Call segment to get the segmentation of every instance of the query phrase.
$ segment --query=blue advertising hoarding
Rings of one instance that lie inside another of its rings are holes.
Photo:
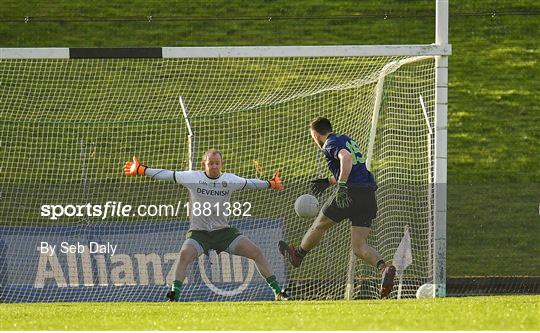
[[[72,225],[54,225],[38,227],[0,227],[0,298],[2,302],[100,301],[165,301],[165,294],[174,279],[175,262],[189,226],[187,222],[109,223],[104,224]],[[190,266],[181,297],[181,301],[212,301],[273,300],[273,293],[259,273],[253,261],[223,252],[219,254],[212,251],[207,255],[203,255]],[[287,277],[285,264],[277,249],[277,242],[283,238],[283,221],[276,219],[263,218],[230,222],[232,227],[236,227],[262,249],[272,267],[279,282],[285,284]]]

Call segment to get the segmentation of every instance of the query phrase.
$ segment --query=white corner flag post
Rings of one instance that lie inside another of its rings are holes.
[[[412,262],[412,255],[411,240],[408,226],[405,227],[404,235],[395,253],[393,259],[393,264],[396,268],[396,271],[399,277],[398,293],[397,298],[401,300],[403,278],[403,274],[405,270]]]

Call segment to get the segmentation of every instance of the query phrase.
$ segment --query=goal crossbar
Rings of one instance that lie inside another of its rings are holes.
[[[128,57],[137,58],[253,58],[262,57],[345,57],[368,56],[446,56],[451,54],[451,44],[421,44],[419,45],[347,45],[325,46],[253,46],[225,47],[173,47],[151,48],[0,48],[0,59],[66,59],[89,58],[124,58]]]

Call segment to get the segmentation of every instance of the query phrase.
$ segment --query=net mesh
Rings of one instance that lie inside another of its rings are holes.
[[[187,103],[195,141],[197,167],[204,152],[211,147],[223,151],[226,171],[248,178],[269,179],[275,169],[281,168],[286,187],[284,191],[236,191],[231,201],[251,204],[250,216],[231,217],[232,224],[260,246],[274,269],[280,283],[289,288],[296,299],[344,299],[347,283],[353,282],[353,298],[377,298],[380,273],[360,260],[354,260],[354,273],[350,276],[350,224],[344,221],[329,231],[320,245],[307,256],[300,269],[290,268],[276,250],[280,238],[297,245],[313,221],[297,217],[292,209],[297,196],[309,192],[309,179],[330,175],[306,128],[312,119],[323,115],[331,120],[335,131],[355,138],[363,154],[369,150],[374,111],[378,114],[371,167],[379,186],[377,197],[379,209],[369,241],[387,260],[391,260],[407,225],[411,233],[413,264],[404,271],[402,297],[413,296],[418,286],[431,280],[432,188],[433,135],[429,134],[434,120],[434,58],[395,57],[296,57],[282,58],[123,59],[35,60],[0,60],[0,183],[2,187],[0,206],[0,276],[2,301],[110,301],[161,300],[173,279],[175,261],[189,224],[182,204],[188,201],[188,192],[179,185],[123,176],[123,163],[136,154],[149,166],[173,170],[188,170],[188,132],[178,100],[181,95]],[[222,253],[210,252],[191,266],[182,296],[183,300],[248,300],[272,298],[271,291],[248,260]],[[111,202],[134,206],[168,204],[181,207],[174,216],[76,216],[62,216],[55,220],[43,215],[43,205],[64,205],[105,204]],[[116,253],[90,253],[90,242],[117,245]],[[84,246],[73,253],[60,253],[62,242]],[[42,242],[57,246],[56,252],[39,253]],[[331,190],[318,199],[327,200]],[[375,105],[379,93],[380,105]]]

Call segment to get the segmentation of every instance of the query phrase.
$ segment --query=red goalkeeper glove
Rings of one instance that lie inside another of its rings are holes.
[[[124,166],[124,171],[126,176],[130,176],[145,175],[146,166],[140,164],[137,157],[133,155],[133,162],[131,161],[127,161]]]
[[[272,178],[268,181],[270,186],[270,188],[277,190],[283,190],[282,180],[279,178],[280,174],[280,169],[276,170]]]

